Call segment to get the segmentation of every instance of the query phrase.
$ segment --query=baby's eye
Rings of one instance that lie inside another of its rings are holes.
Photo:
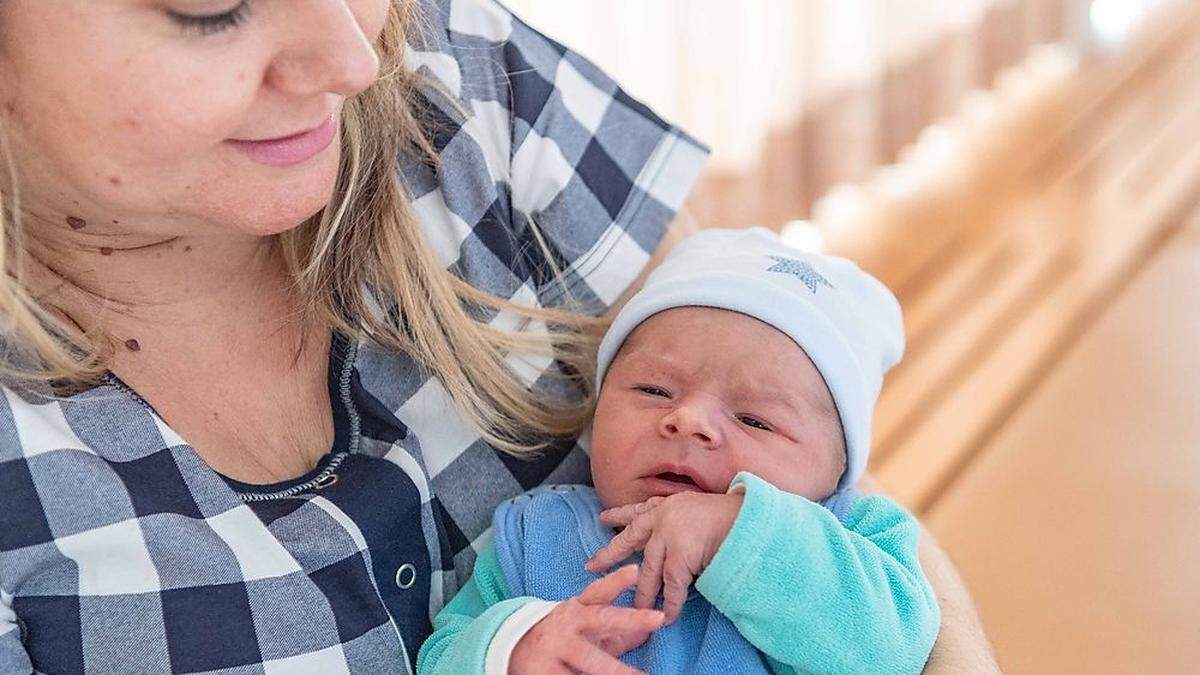
[[[764,423],[752,417],[743,415],[737,417],[739,421],[749,426],[767,431],[771,431],[771,428]]]
[[[652,396],[669,398],[669,393],[664,390],[664,389],[650,385],[639,385],[635,389]]]

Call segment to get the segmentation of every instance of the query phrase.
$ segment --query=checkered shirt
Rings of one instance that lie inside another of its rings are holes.
[[[146,402],[117,379],[62,400],[46,400],[10,383],[0,398],[0,672],[167,672],[288,673],[402,672],[410,668],[435,614],[469,576],[476,553],[490,539],[490,518],[496,504],[544,482],[586,482],[588,461],[578,442],[563,443],[539,461],[518,462],[485,444],[454,408],[444,388],[407,357],[337,335],[331,348],[329,383],[336,430],[334,448],[310,474],[273,486],[246,486],[216,474]],[[435,115],[434,139],[443,163],[441,171],[404,159],[398,167],[436,252],[447,267],[479,288],[525,304],[556,305],[564,300],[529,230],[530,217],[539,225],[575,299],[597,313],[611,304],[643,268],[699,172],[708,149],[631,98],[586,60],[524,24],[492,0],[420,0],[429,21],[409,42],[408,64],[436,78],[445,90],[423,89],[423,101]],[[513,364],[532,386],[551,386],[546,374],[560,364],[545,362]],[[503,313],[481,319],[512,328],[515,319]],[[454,96],[467,114],[461,114],[444,97]]]

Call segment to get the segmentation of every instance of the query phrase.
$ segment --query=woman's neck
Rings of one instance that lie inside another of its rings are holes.
[[[275,240],[271,237],[256,237],[243,234],[178,236],[111,231],[62,232],[64,228],[35,229],[25,226],[31,233],[27,249],[35,259],[31,272],[45,266],[68,282],[55,299],[74,305],[78,305],[105,299],[150,318],[163,313],[177,312],[207,298],[219,298],[238,289],[255,287],[261,277],[276,277],[282,270]]]
[[[133,385],[134,381],[167,383],[181,378],[204,379],[232,368],[251,368],[286,380],[313,335],[325,340],[324,328],[305,322],[277,241],[273,237],[229,236],[170,236],[137,234],[126,231],[93,231],[92,226],[71,232],[59,227],[27,230],[37,235],[27,237],[29,284],[41,301],[87,334],[111,336],[115,349],[108,367]]]
[[[114,338],[117,348],[109,368],[141,394],[214,468],[240,480],[266,482],[302,474],[329,448],[333,433],[326,382],[330,330],[302,321],[281,254],[272,239],[180,237],[166,240],[128,237],[121,244],[111,237],[112,252],[100,253],[95,242],[38,251],[39,258],[69,282],[43,297],[85,329],[100,329]]]

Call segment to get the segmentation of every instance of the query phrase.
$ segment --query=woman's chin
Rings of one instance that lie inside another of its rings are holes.
[[[294,180],[259,183],[256,190],[240,191],[238,198],[217,208],[225,213],[222,219],[237,229],[262,236],[278,234],[295,228],[329,205],[336,179],[336,167],[326,175],[309,175],[300,180]]]

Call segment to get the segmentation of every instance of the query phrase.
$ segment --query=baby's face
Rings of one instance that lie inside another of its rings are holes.
[[[781,331],[746,315],[718,309],[685,306],[654,315],[630,334],[605,375],[593,424],[591,464],[598,497],[608,507],[640,502],[653,496],[685,491],[725,492],[738,471],[747,470],[787,491],[818,501],[834,491],[845,464],[845,452],[836,407],[821,375],[801,348]]]

